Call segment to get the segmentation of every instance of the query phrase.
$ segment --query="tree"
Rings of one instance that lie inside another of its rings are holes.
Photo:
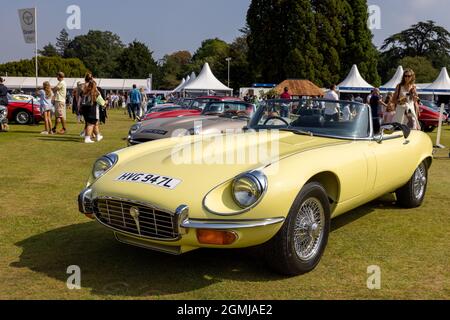
[[[280,82],[287,78],[307,78],[320,84],[320,74],[316,70],[323,60],[317,49],[317,30],[315,24],[315,19],[310,0],[252,0],[247,15],[247,21],[249,33],[248,39],[249,51],[249,61],[255,76],[259,80],[274,82]]]
[[[69,35],[65,29],[62,29],[59,35],[56,40],[56,48],[58,53],[61,57],[65,57],[65,53],[70,43],[70,40]]]
[[[117,60],[124,48],[124,46],[119,36],[108,31],[96,31],[90,30],[87,34],[75,37],[68,46],[65,52],[65,56],[71,58],[77,58],[81,60],[91,72],[93,72],[94,76],[100,78],[114,77],[117,69]]]
[[[162,73],[163,74],[162,87],[166,89],[172,89],[176,87],[179,83],[180,79],[184,77],[184,71],[189,64],[191,63],[192,57],[191,53],[188,51],[180,51],[164,56],[163,60]]]
[[[42,50],[39,50],[39,54],[42,56],[51,57],[59,56],[59,54],[57,50],[53,44],[49,43],[48,44],[44,46]]]
[[[155,87],[157,84],[158,67],[152,55],[154,53],[143,43],[135,40],[126,47],[117,58],[117,64],[114,76],[120,78],[143,79],[148,78],[149,74],[153,74]]]
[[[65,59],[58,56],[48,57],[42,56],[44,57],[38,57],[39,71],[39,76],[44,77],[55,77],[57,72],[61,71],[65,73],[66,77],[72,77],[79,78],[84,76],[88,70],[79,59]],[[35,75],[35,59],[22,60],[6,63],[0,65],[0,74],[8,73],[9,76],[34,77]]]
[[[427,21],[425,22],[420,22],[401,32],[388,37],[381,48],[380,73],[385,77],[391,69],[397,67],[401,59],[408,57],[423,57],[432,62],[434,68],[440,68],[446,66],[450,66],[450,34],[445,28],[436,25],[435,21]]]
[[[367,81],[376,86],[381,85],[381,80],[379,76],[377,67],[378,61],[378,52],[372,41],[373,36],[368,26],[368,9],[366,0],[346,0],[349,6],[347,7],[348,15],[344,22],[343,29],[343,35],[345,40],[346,48],[341,56],[342,66],[342,70],[341,77],[345,76],[354,64],[358,65],[359,70],[361,74]]]
[[[244,35],[235,39],[230,45],[230,56],[232,59],[230,65],[230,86],[236,89],[241,87],[245,87],[255,82],[251,71],[251,67],[249,63],[247,58],[249,49],[247,42],[247,37],[244,33]]]
[[[399,63],[405,68],[409,68],[415,71],[416,77],[416,83],[431,83],[437,78],[439,74],[439,70],[433,67],[431,61],[424,57],[406,57],[401,59]]]
[[[322,65],[317,66],[323,85],[328,87],[339,82],[347,71],[342,65],[342,59],[345,53],[346,47],[346,40],[344,37],[345,28],[350,24],[348,13],[352,10],[347,1],[335,0],[312,0],[312,7],[315,14],[315,25],[317,29],[317,47],[323,59]]]

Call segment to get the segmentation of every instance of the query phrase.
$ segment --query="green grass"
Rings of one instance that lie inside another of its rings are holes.
[[[402,210],[393,205],[390,198],[373,202],[333,221],[333,228],[325,254],[317,269],[306,275],[290,278],[279,277],[267,269],[259,257],[246,250],[235,251],[201,250],[177,257],[126,246],[116,242],[111,232],[80,215],[77,210],[76,197],[84,185],[93,163],[99,156],[125,146],[124,138],[132,122],[120,112],[113,112],[107,125],[102,127],[105,138],[100,144],[83,145],[77,134],[83,129],[72,121],[67,136],[41,136],[42,126],[11,126],[11,133],[0,133],[0,299],[324,299],[450,299],[450,162],[447,149],[439,152],[430,173],[430,184],[425,204],[417,210]],[[82,272],[82,290],[68,290],[66,286],[66,268],[71,265],[80,265]],[[382,290],[368,290],[366,285],[368,265],[379,265],[382,272]],[[444,127],[444,144],[450,146],[450,127]]]

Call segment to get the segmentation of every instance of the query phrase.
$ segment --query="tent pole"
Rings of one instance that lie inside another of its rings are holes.
[[[438,129],[436,141],[436,148],[443,149],[446,147],[442,145],[441,144],[442,126],[442,122],[444,110],[445,105],[442,103],[440,108],[439,119]]]

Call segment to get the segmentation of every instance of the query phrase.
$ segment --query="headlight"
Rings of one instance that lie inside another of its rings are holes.
[[[267,188],[267,178],[262,172],[258,171],[246,173],[236,178],[233,183],[232,188],[232,192],[233,198],[238,205],[242,208],[247,208],[251,207],[257,203],[261,198],[265,192]]]
[[[142,124],[143,123],[137,123],[133,125],[130,129],[129,134],[132,135],[133,135],[141,128]]]
[[[92,173],[92,174],[95,179],[99,179],[102,176],[108,171],[116,164],[118,160],[118,156],[113,153],[108,155],[104,156],[96,161],[93,168]]]

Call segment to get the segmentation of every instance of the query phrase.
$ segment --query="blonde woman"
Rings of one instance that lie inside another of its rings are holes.
[[[399,123],[406,125],[410,128],[414,130],[420,130],[420,127],[418,119],[419,110],[417,106],[418,98],[417,92],[415,84],[415,72],[411,69],[406,69],[403,76],[401,83],[397,87],[393,99],[392,103],[396,106],[395,115],[393,121]]]
[[[43,89],[38,92],[40,100],[40,104],[41,110],[43,114],[45,123],[45,131],[44,131],[40,133],[44,135],[53,134],[52,127],[51,112],[52,114],[53,108],[54,108],[52,103],[53,93],[50,83],[47,81],[43,83]]]
[[[141,104],[140,114],[139,117],[142,118],[145,114],[147,110],[148,99],[144,88],[141,88],[140,91],[142,97]]]

